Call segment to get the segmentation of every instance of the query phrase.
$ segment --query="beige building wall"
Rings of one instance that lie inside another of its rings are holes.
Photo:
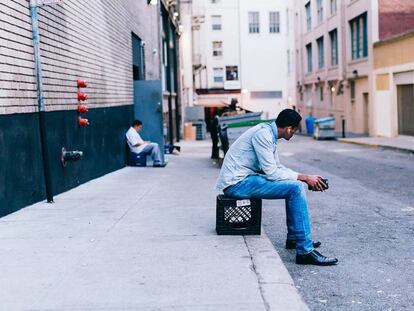
[[[305,118],[311,115],[318,118],[332,116],[336,118],[336,131],[342,131],[342,120],[345,120],[347,132],[369,134],[372,130],[372,109],[370,91],[373,48],[373,41],[378,35],[378,28],[377,21],[378,9],[374,2],[369,0],[336,0],[336,11],[331,11],[331,0],[322,0],[323,8],[322,21],[318,20],[317,0],[301,0],[296,3],[296,29],[297,69],[296,67],[298,109]],[[364,13],[367,13],[367,26],[368,56],[354,60],[352,60],[352,51],[350,21]],[[337,29],[338,51],[338,65],[331,64],[331,45],[329,32]],[[324,68],[318,68],[318,52],[317,39],[323,36],[324,40]],[[307,54],[306,47],[308,43],[312,43],[312,72],[307,72]],[[311,6],[311,16],[312,26],[309,32],[307,28],[306,12],[305,7],[309,2]]]
[[[373,112],[375,121],[373,125],[373,129],[374,135],[390,137],[394,137],[399,134],[398,97],[398,85],[414,85],[414,31],[392,39],[374,44],[374,81],[372,85],[374,99],[375,103]],[[411,103],[414,105],[414,98]]]
[[[290,39],[294,36],[292,19],[294,15],[291,2],[283,0],[274,1],[262,0],[253,1],[247,0],[224,0],[218,1],[201,0],[192,2],[193,65],[195,81],[194,88],[197,92],[196,105],[217,106],[230,103],[232,98],[237,98],[240,106],[251,111],[263,112],[262,118],[275,118],[281,110],[293,104],[294,95],[288,92],[288,83],[294,84],[294,46]],[[249,13],[258,13],[259,31],[250,33],[249,26]],[[270,12],[277,12],[278,20],[277,30],[270,30]],[[226,66],[237,66],[237,79],[228,78],[226,74]],[[213,42],[222,42],[222,54],[218,56],[213,54]],[[213,30],[212,25],[214,16],[221,16],[221,30]],[[214,79],[215,70],[219,72],[221,67],[223,74],[223,79]],[[290,61],[290,72],[288,72],[288,52],[292,57]],[[291,75],[291,82],[287,81]],[[290,89],[295,89],[290,85]]]

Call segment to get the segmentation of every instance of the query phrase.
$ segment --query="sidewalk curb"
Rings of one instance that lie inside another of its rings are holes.
[[[414,154],[414,150],[413,149],[409,149],[393,146],[377,144],[359,141],[352,140],[345,138],[337,138],[337,141],[347,143],[359,145],[361,145],[373,148],[381,148],[389,150],[398,151],[406,153]]]
[[[303,300],[294,284],[293,280],[279,255],[273,246],[270,240],[262,228],[262,232],[261,236],[244,236],[244,240],[252,261],[252,269],[257,276],[259,288],[267,311],[309,311],[308,307]]]

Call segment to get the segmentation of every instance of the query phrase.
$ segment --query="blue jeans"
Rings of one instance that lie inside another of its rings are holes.
[[[144,148],[140,153],[144,153],[148,155],[151,155],[152,158],[154,163],[159,164],[161,163],[161,157],[159,145],[156,143],[147,143]]]
[[[242,199],[252,198],[267,199],[285,199],[287,227],[288,229],[287,239],[296,240],[296,250],[297,254],[305,254],[310,252],[314,249],[311,237],[310,223],[307,206],[305,184],[299,181],[290,180],[278,181],[273,181],[267,180],[264,176],[256,175],[250,175],[238,183],[227,188],[224,191],[225,196]]]

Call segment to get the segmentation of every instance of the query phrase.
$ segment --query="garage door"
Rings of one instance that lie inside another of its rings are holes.
[[[414,84],[408,84],[404,85],[398,85],[398,119],[399,135],[410,135],[414,136]]]

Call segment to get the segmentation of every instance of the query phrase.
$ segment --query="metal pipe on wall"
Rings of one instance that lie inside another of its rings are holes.
[[[173,62],[170,44],[172,35],[171,32],[171,28],[172,26],[168,18],[168,13],[166,9],[162,8],[162,13],[164,23],[165,39],[167,45],[166,50],[167,65],[166,68],[166,88],[168,92],[168,112],[169,128],[168,130],[169,144],[172,145],[174,144],[174,132],[172,104],[173,81],[172,62]]]
[[[39,117],[39,128],[41,148],[43,163],[44,174],[45,182],[46,198],[48,203],[53,203],[53,195],[49,160],[47,139],[46,130],[45,113],[45,108],[43,92],[42,70],[41,67],[40,44],[39,33],[38,17],[37,12],[37,4],[35,0],[30,0],[30,6],[32,25],[32,33],[34,49],[35,71],[37,90],[38,115]]]

